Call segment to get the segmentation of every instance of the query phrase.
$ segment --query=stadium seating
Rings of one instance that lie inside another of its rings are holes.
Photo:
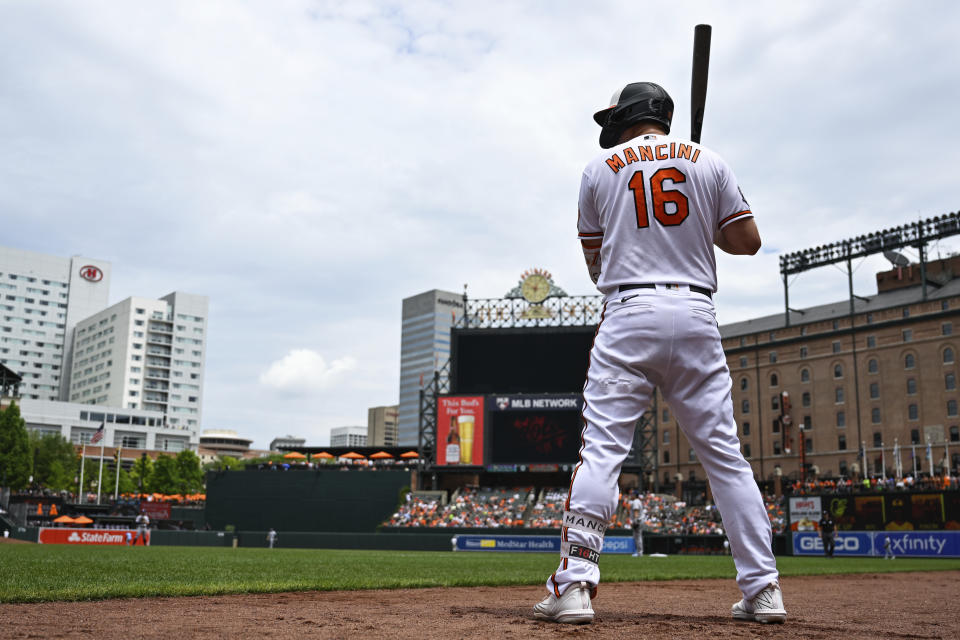
[[[411,494],[406,503],[384,524],[388,526],[409,527],[428,527],[485,528],[518,527],[524,526],[524,518],[534,495],[530,487],[502,489],[468,487],[456,491],[446,506],[436,499],[428,499]]]
[[[446,506],[435,496],[408,495],[406,503],[383,524],[389,527],[487,528],[516,527],[556,529],[560,527],[567,494],[566,488],[542,488],[538,496],[532,488],[490,488],[468,487],[455,491]],[[670,495],[648,493],[641,496],[646,511],[645,530],[651,534],[680,535],[723,535],[721,516],[714,505],[690,506]],[[774,534],[783,533],[785,525],[785,515],[782,501],[768,495],[763,498]],[[628,529],[632,523],[629,506],[632,495],[622,494],[611,524],[612,529]]]

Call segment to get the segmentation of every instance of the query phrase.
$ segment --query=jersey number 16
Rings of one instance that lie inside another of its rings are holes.
[[[669,181],[674,184],[686,182],[686,176],[676,168],[668,167],[657,170],[649,179],[649,184],[653,214],[657,221],[664,226],[676,226],[681,224],[687,217],[689,213],[688,199],[684,194],[674,188],[664,188],[664,182]],[[637,219],[637,228],[645,228],[649,226],[649,216],[646,198],[646,182],[643,171],[635,171],[628,184],[629,188],[633,193]],[[667,213],[667,203],[673,203],[677,209],[671,213]]]

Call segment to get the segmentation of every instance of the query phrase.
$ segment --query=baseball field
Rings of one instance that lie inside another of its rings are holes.
[[[778,557],[789,620],[785,626],[769,629],[753,623],[736,623],[729,618],[729,605],[738,598],[733,561],[727,556],[675,556],[660,558],[609,555],[602,560],[604,582],[595,605],[597,620],[587,628],[565,628],[533,620],[529,607],[544,594],[543,581],[556,565],[556,554],[465,553],[165,547],[88,547],[0,543],[0,638],[83,637],[109,638],[158,637],[177,633],[184,637],[296,636],[309,638],[388,637],[554,637],[557,633],[602,637],[759,637],[775,634],[779,637],[960,638],[960,560]]]

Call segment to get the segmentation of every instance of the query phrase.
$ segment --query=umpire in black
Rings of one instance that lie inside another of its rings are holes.
[[[835,542],[835,535],[836,531],[835,524],[828,510],[824,510],[821,518],[819,521],[819,528],[824,550],[826,557],[833,557]]]

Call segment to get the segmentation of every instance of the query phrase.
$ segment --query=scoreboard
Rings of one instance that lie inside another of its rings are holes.
[[[582,399],[581,395],[543,395],[488,396],[486,410],[489,435],[488,450],[490,463],[495,464],[573,464],[577,462],[580,443]]]
[[[581,393],[584,385],[591,347],[596,330],[594,326],[512,329],[452,329],[451,334],[451,363],[450,380],[451,392],[456,394]]]

